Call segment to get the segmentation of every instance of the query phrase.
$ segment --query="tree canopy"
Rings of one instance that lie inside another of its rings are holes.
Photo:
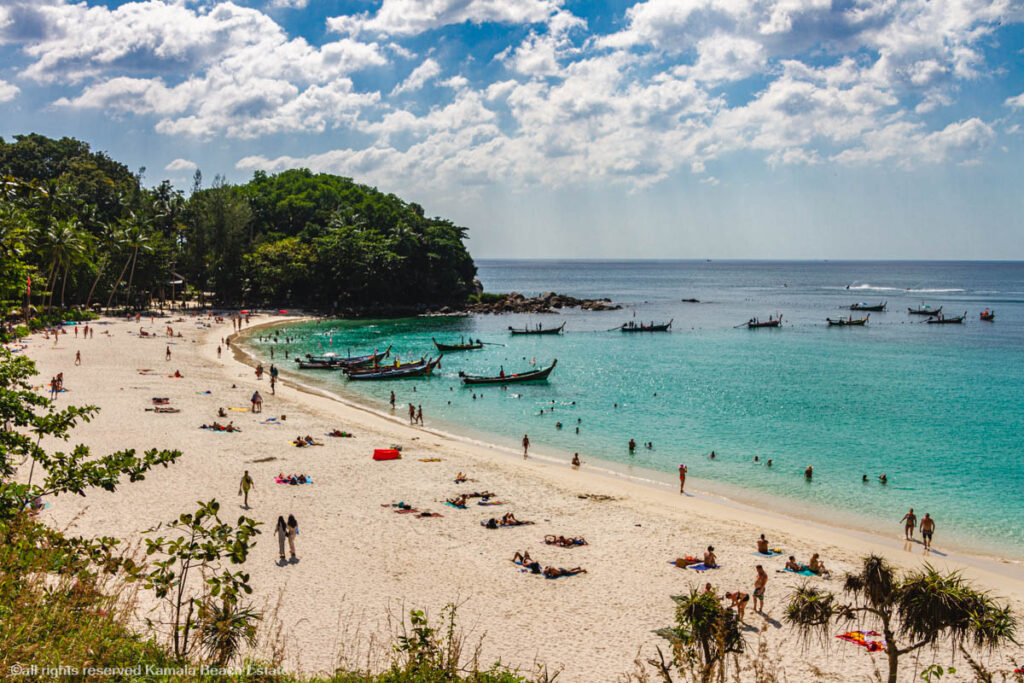
[[[8,309],[24,306],[28,278],[32,279],[32,306],[53,307],[102,305],[144,308],[157,299],[191,293],[205,300],[210,291],[218,305],[296,305],[328,311],[383,309],[397,311],[463,303],[471,291],[476,268],[465,246],[467,230],[441,218],[427,218],[421,206],[343,177],[297,169],[275,174],[256,172],[248,183],[234,186],[218,176],[206,187],[198,170],[187,194],[165,181],[153,187],[143,187],[143,168],[137,172],[73,138],[53,139],[31,133],[0,142],[0,302]]]

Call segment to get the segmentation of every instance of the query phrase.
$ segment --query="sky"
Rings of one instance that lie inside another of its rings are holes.
[[[343,175],[399,196],[469,228],[471,254],[479,258],[821,258],[1024,259],[1024,0],[237,0],[119,1],[0,0],[0,137],[29,133],[78,137],[144,174],[147,185],[168,179],[185,190],[198,168],[208,184],[217,175],[242,183],[258,170],[273,172],[299,167]]]

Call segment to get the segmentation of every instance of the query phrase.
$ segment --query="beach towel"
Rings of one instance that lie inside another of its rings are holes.
[[[886,645],[884,640],[873,640],[881,637],[883,635],[875,631],[850,631],[835,637],[838,639],[864,647],[871,653],[883,651]]]
[[[460,506],[453,504],[455,503],[447,502],[447,500],[444,504],[451,507],[458,509],[466,509],[466,506]]]
[[[573,574],[554,576],[547,576],[546,574],[544,578],[549,580],[553,580],[561,578],[566,578],[579,575],[579,573],[575,573]]]
[[[714,570],[718,569],[722,567],[720,564],[714,567],[708,567],[702,562],[694,564],[690,564],[685,567],[687,569],[691,569],[697,571],[703,571]]]
[[[171,407],[156,407],[152,408],[147,408],[144,410],[157,413],[161,413],[165,414],[170,413],[181,413],[180,409]]]
[[[494,501],[482,500],[477,503],[478,506],[495,506],[502,505],[505,503],[502,501]]]
[[[783,571],[797,574],[803,576],[819,576],[804,565],[801,570],[797,571],[786,567]]]
[[[440,462],[443,460],[440,458],[420,458],[419,460],[422,462]]]
[[[249,408],[243,407],[229,407],[228,410],[238,412],[249,412],[250,410]]]
[[[212,393],[213,392],[206,390],[208,391],[200,391],[196,392],[196,394],[203,395],[211,395]]]
[[[265,420],[261,420],[260,424],[269,425],[273,426],[274,425],[281,426],[281,423],[277,421],[277,418],[269,418]]]
[[[764,553],[756,552],[751,554],[761,557],[773,557],[783,555],[785,551],[782,549],[770,549],[768,553]]]

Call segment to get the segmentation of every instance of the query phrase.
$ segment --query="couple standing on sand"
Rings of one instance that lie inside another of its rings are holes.
[[[277,521],[274,534],[278,537],[279,551],[279,559],[282,564],[285,563],[285,542],[287,541],[290,553],[290,558],[293,563],[297,560],[295,549],[295,538],[298,533],[298,524],[294,515],[289,514],[287,521],[280,515]]]

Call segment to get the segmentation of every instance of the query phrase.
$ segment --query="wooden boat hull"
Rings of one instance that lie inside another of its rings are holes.
[[[928,324],[962,324],[966,317],[966,313],[962,316],[947,318],[938,317],[930,318],[925,322]]]
[[[864,326],[868,322],[869,316],[864,318],[855,320],[839,319],[835,320],[831,319],[827,319],[828,326]]]
[[[634,327],[630,327],[626,324],[624,324],[619,328],[623,332],[669,332],[673,322],[671,319],[668,323],[654,325]]]
[[[853,304],[848,309],[852,311],[875,312],[882,312],[886,310],[887,302],[883,302],[883,303],[876,305]]]
[[[940,315],[942,311],[942,307],[933,310],[929,309],[913,309],[908,307],[908,314],[915,315],[919,315],[936,316]]]
[[[508,384],[541,381],[546,380],[557,364],[557,359],[555,359],[550,366],[542,370],[506,375],[503,377],[493,377],[463,376],[463,384],[470,385],[497,384]]]
[[[516,329],[510,326],[508,329],[512,335],[549,335],[560,334],[563,330],[565,326],[565,322],[561,325],[555,328],[541,329],[533,330],[528,328]]]
[[[339,366],[334,364],[310,362],[304,361],[299,361],[297,366],[301,369],[331,370],[335,370],[339,368]]]
[[[432,338],[433,343],[439,352],[446,352],[465,351],[482,349],[483,345],[482,343],[477,344],[475,343],[450,345],[438,343],[435,339]]]
[[[307,354],[304,360],[300,358],[294,359],[298,363],[312,363],[343,367],[350,367],[368,364],[372,364],[375,360],[379,362],[390,355],[391,344],[383,351],[360,356],[347,357],[327,356],[314,356]]]
[[[400,365],[396,368],[393,364],[383,365],[378,365],[376,368],[372,366],[347,367],[343,369],[346,374],[353,375],[369,374],[395,370],[412,369],[422,367],[426,365],[431,361],[425,357],[418,361],[410,362]]]
[[[353,374],[348,375],[348,380],[382,380],[401,379],[425,376],[431,374],[433,370],[440,362],[441,356],[424,364],[413,367],[405,367],[384,369],[379,371]]]

